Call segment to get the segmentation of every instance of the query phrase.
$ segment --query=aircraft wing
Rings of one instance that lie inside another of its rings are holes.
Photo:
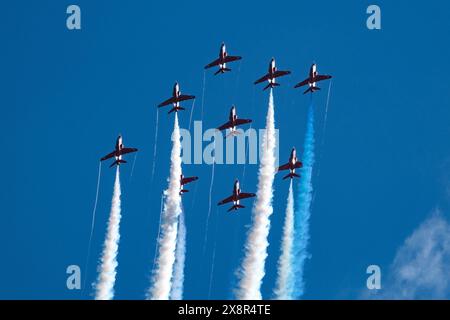
[[[177,102],[176,98],[172,97],[168,99],[158,105],[158,107],[162,107],[173,103]]]
[[[266,81],[271,77],[269,76],[271,75],[267,74],[265,75],[259,79],[254,82],[254,84],[256,84]]]
[[[233,201],[233,196],[231,196],[229,197],[224,199],[218,203],[218,205],[222,205]]]
[[[114,151],[110,153],[100,159],[100,161],[103,161],[111,158],[115,156],[115,151]]]
[[[220,59],[217,59],[215,60],[204,67],[206,69],[210,68],[214,66],[216,66],[220,64]]]
[[[272,76],[275,78],[287,75],[291,73],[290,71],[275,71],[274,75]]]
[[[179,102],[187,100],[195,99],[195,96],[191,95],[180,95],[179,97],[175,99],[175,102]]]
[[[191,182],[198,180],[198,177],[189,177],[187,178],[183,178],[181,182],[182,185],[185,185]]]
[[[328,75],[317,75],[314,79],[313,83],[314,82],[316,82],[329,79],[332,77]]]
[[[302,168],[303,166],[302,162],[301,161],[297,161],[295,165],[295,168]]]
[[[238,198],[238,199],[242,199],[254,197],[257,195],[253,193],[239,193]]]
[[[283,165],[278,168],[278,171],[289,170],[290,168],[290,163],[287,163]]]
[[[241,125],[249,123],[253,122],[252,121],[251,119],[236,119],[235,122],[236,125]]]
[[[224,62],[226,63],[235,61],[240,60],[243,58],[239,56],[227,56],[224,58]]]
[[[219,131],[225,130],[232,127],[233,126],[232,122],[229,121],[227,122],[218,128],[216,129],[219,130],[221,130]]]
[[[295,88],[301,87],[308,84],[309,82],[309,78],[305,79],[305,80],[301,82],[296,85],[295,84]]]
[[[139,150],[136,148],[122,148],[120,154],[122,155],[135,152]]]

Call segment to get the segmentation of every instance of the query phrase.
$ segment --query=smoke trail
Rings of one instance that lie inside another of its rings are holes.
[[[240,271],[240,277],[236,295],[238,299],[253,300],[262,298],[260,290],[262,280],[265,274],[265,260],[267,256],[268,238],[270,226],[270,217],[273,211],[272,203],[273,191],[273,184],[275,172],[275,166],[276,160],[275,156],[276,140],[275,134],[274,107],[273,94],[271,89],[266,122],[266,130],[263,136],[258,182],[256,198],[253,208],[252,225],[247,235],[247,241],[245,247],[245,252]]]
[[[119,166],[117,166],[111,209],[108,225],[101,262],[99,269],[100,274],[99,274],[97,282],[95,300],[111,300],[114,296],[114,287],[116,276],[118,246],[120,238],[119,228],[121,216],[121,200],[120,173]]]
[[[89,240],[88,244],[88,248],[84,271],[85,269],[86,275],[84,278],[83,289],[83,293],[86,286],[87,276],[87,272],[89,264],[90,253],[91,249],[92,238],[94,229],[95,221],[96,210],[98,201],[99,191],[100,182],[101,174],[102,162],[99,162],[98,174],[96,190],[96,193],[94,205],[92,216],[91,227]]]
[[[156,112],[156,116],[155,133],[154,146],[153,159],[152,168],[151,179],[151,183],[152,185],[153,181],[155,170],[156,163],[157,147],[158,130],[159,120],[159,112],[157,108]]]
[[[294,231],[294,209],[293,188],[293,184],[291,179],[287,202],[286,213],[283,230],[283,236],[281,246],[281,254],[278,261],[278,276],[275,291],[274,289],[275,298],[279,300],[291,300],[293,291],[292,254]]]
[[[304,143],[303,166],[301,169],[301,177],[299,184],[298,205],[295,214],[295,235],[294,258],[294,271],[295,279],[294,298],[301,298],[304,293],[305,288],[304,277],[304,267],[306,261],[310,256],[307,250],[308,244],[310,238],[309,229],[309,222],[311,214],[311,206],[313,191],[312,180],[312,176],[314,161],[314,115],[313,104],[311,100],[308,113],[306,133]]]
[[[174,269],[173,274],[172,286],[170,296],[171,300],[182,300],[183,298],[184,271],[185,266],[186,246],[186,230],[185,221],[184,210],[182,210],[179,216],[177,241],[176,248],[175,256],[176,256]]]
[[[165,197],[164,208],[161,227],[161,235],[158,241],[159,248],[156,266],[153,275],[152,284],[148,292],[147,298],[155,300],[168,300],[172,283],[172,277],[175,258],[175,249],[176,249],[178,217],[181,211],[180,181],[180,177],[182,173],[181,166],[181,151],[180,130],[178,122],[178,116],[176,112],[172,139],[173,145],[171,153],[171,160],[170,175],[168,181],[168,187],[165,191]]]

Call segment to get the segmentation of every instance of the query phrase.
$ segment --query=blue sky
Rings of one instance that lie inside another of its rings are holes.
[[[292,1],[248,3],[232,0],[223,8],[209,2],[148,2],[76,1],[82,12],[82,31],[69,31],[66,27],[66,7],[73,2],[38,1],[4,3],[0,27],[3,43],[0,65],[2,124],[1,144],[5,150],[0,195],[2,202],[0,218],[0,298],[22,298],[91,299],[92,290],[66,290],[66,266],[73,264],[84,266],[89,236],[99,158],[112,150],[117,134],[123,133],[125,145],[140,148],[132,178],[131,163],[122,168],[122,219],[116,299],[142,299],[149,284],[159,217],[160,194],[167,184],[173,116],[160,112],[156,173],[152,184],[151,175],[156,105],[170,95],[173,82],[179,81],[183,91],[197,96],[193,118],[200,121],[204,65],[214,59],[223,40],[231,54],[243,55],[243,62],[232,64],[233,72],[219,77],[206,72],[203,126],[210,128],[223,123],[233,102],[242,117],[252,117],[255,128],[263,128],[269,95],[251,83],[265,72],[270,58],[274,56],[280,69],[292,70],[292,75],[283,79],[274,94],[276,127],[280,129],[280,157],[287,158],[292,145],[301,153],[309,99],[291,87],[304,78],[312,61],[316,61],[320,71],[334,75],[326,134],[322,136],[327,84],[315,95],[317,158],[313,182],[315,193],[311,223],[311,257],[306,266],[306,299],[357,299],[365,286],[367,265],[376,264],[387,272],[401,244],[438,206],[448,220],[448,189],[450,118],[450,92],[447,78],[450,71],[448,36],[450,25],[447,14],[450,5],[435,0],[422,4],[405,1],[378,1],[382,14],[382,31],[370,31],[366,27],[368,1]],[[206,253],[202,254],[211,170],[208,165],[185,165],[186,175],[198,175],[200,179],[183,198],[187,227],[185,298],[207,299],[214,244],[216,251],[210,298],[230,299],[251,215],[250,205],[232,216],[223,208],[212,208]],[[277,175],[269,250],[262,293],[265,298],[272,298],[288,184]],[[94,281],[110,208],[114,171],[103,167],[91,257],[87,274],[89,283]],[[233,178],[242,178],[243,165],[217,165],[212,200],[214,204],[231,191]],[[248,165],[242,188],[255,192],[258,166]],[[189,112],[180,114],[180,126],[188,127]]]

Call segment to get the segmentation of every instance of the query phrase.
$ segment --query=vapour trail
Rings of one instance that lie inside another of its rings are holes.
[[[249,152],[249,141],[245,140],[245,155],[246,159],[244,163],[242,178],[242,185],[246,184],[245,183],[246,172],[247,158],[249,162],[249,158],[250,159],[248,154]],[[255,88],[253,85],[253,90],[251,106],[251,114],[254,114],[255,104]],[[249,129],[251,130],[252,129],[253,121],[250,125]]]
[[[205,90],[206,84],[206,71],[204,71],[203,76],[202,90],[202,94],[201,111],[201,121],[203,121],[203,117],[204,103]]]
[[[203,257],[206,249],[206,245],[208,236],[209,223],[212,206],[212,191],[214,182],[215,170],[215,147],[216,149],[215,140],[216,138],[214,137],[213,147],[214,147],[213,163],[212,164],[211,178],[209,192],[209,201],[207,218],[206,219],[205,236],[203,248]]]
[[[131,173],[130,174],[130,181],[133,175],[136,161],[138,153],[134,153],[134,157],[132,165]]]
[[[154,175],[155,171],[156,162],[157,148],[158,135],[159,117],[159,111],[157,108],[156,112],[156,116],[155,133],[154,145],[153,160],[152,167],[151,180],[151,184],[153,184]]]
[[[163,209],[164,193],[163,191],[161,194],[160,207],[159,221],[157,237],[155,242],[155,246],[153,262],[152,267],[152,274],[153,274],[156,263],[157,252],[158,246],[158,241],[160,237],[161,225]]]
[[[276,287],[274,291],[275,299],[282,300],[291,300],[293,291],[293,282],[292,265],[293,261],[292,257],[292,253],[294,238],[294,210],[293,187],[292,178],[290,184],[285,217],[283,231],[283,235],[281,245],[281,253],[278,261],[278,265]]]
[[[332,82],[332,80],[330,80],[327,97],[325,112],[324,123],[324,125],[322,137],[322,146],[323,144],[324,138],[326,130],[327,119],[329,104],[331,92]]]
[[[181,212],[180,177],[182,173],[181,166],[181,151],[180,130],[178,122],[178,114],[175,113],[174,131],[171,138],[173,143],[171,154],[171,158],[170,175],[168,181],[168,188],[164,191],[165,196],[164,207],[161,226],[161,234],[158,243],[158,255],[156,263],[156,267],[153,274],[151,286],[148,291],[147,298],[154,300],[168,300],[172,284],[172,277],[175,258],[175,254],[177,238],[178,217]]]
[[[258,178],[258,183],[256,197],[253,207],[252,214],[252,225],[247,235],[247,240],[244,251],[244,257],[239,274],[240,278],[236,292],[237,299],[251,300],[262,299],[260,288],[265,274],[265,262],[267,255],[268,237],[270,226],[270,217],[273,212],[272,202],[273,194],[273,184],[275,173],[275,168],[276,160],[275,155],[276,143],[274,113],[274,108],[273,93],[271,88],[270,93],[268,109],[266,121],[266,128],[261,146],[262,150]]]
[[[184,209],[182,209],[178,219],[178,231],[176,249],[175,256],[176,256],[173,274],[172,286],[170,296],[171,300],[183,300],[183,294],[184,274],[186,251],[186,233],[185,218]]]
[[[210,275],[209,279],[208,296],[208,300],[210,299],[212,287],[212,283],[214,274],[215,264],[216,248],[217,244],[218,224],[218,210],[216,210],[216,219],[215,234],[215,238],[214,242],[212,258]]]
[[[195,100],[197,99],[193,99],[191,110],[190,114],[189,123],[188,129],[189,133],[190,131],[192,120],[193,113],[195,105]]]
[[[320,146],[318,153],[318,157],[319,163],[320,164],[320,161],[322,157],[323,149],[325,140],[325,136],[327,124],[327,119],[329,104],[331,92],[332,81],[331,79],[329,85],[328,90],[326,104],[324,118],[323,130],[322,131]],[[319,166],[317,168],[317,178],[318,176],[319,178],[321,169],[319,164]],[[313,203],[314,201],[314,195],[313,197]]]
[[[96,193],[92,217],[90,235],[88,244],[88,248],[86,260],[84,269],[86,274],[84,278],[83,287],[83,293],[84,291],[86,286],[87,276],[87,272],[89,264],[90,253],[93,234],[95,222],[96,209],[97,207],[99,192],[100,181],[101,175],[102,162],[99,162],[98,173],[96,191]]]
[[[118,264],[117,260],[118,248],[120,237],[119,229],[121,217],[121,203],[120,170],[118,165],[117,167],[113,193],[111,210],[107,230],[101,262],[99,269],[99,275],[97,280],[95,300],[111,300],[114,296],[114,286],[116,278],[116,269]]]
[[[299,183],[298,200],[295,215],[295,238],[294,253],[293,257],[294,261],[294,273],[295,277],[294,284],[294,298],[297,299],[301,298],[305,290],[304,272],[305,262],[310,256],[307,250],[310,237],[310,226],[311,206],[313,193],[312,176],[314,161],[315,157],[314,152],[314,112],[312,100],[308,112],[306,133],[304,143],[303,166],[300,170],[301,176]]]

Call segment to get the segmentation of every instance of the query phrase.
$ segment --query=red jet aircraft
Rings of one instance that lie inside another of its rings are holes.
[[[303,93],[305,94],[309,92],[313,93],[314,92],[320,90],[320,88],[316,86],[316,83],[320,81],[326,80],[332,78],[332,76],[328,75],[319,75],[317,71],[317,64],[313,63],[310,69],[309,76],[308,78],[301,82],[296,85],[295,84],[295,88],[301,87],[309,84],[309,88]]]
[[[198,180],[198,177],[194,176],[195,177],[184,177],[183,174],[181,174],[180,179],[180,194],[181,196],[184,192],[185,193],[190,191],[186,189],[183,189],[183,186],[194,181]]]
[[[237,210],[241,208],[246,208],[242,205],[240,205],[240,200],[248,198],[255,197],[255,193],[244,193],[240,191],[239,182],[238,180],[235,180],[233,191],[232,195],[229,197],[219,202],[218,205],[222,205],[231,202],[233,202],[233,206],[229,208],[227,212],[229,212],[233,210]]]
[[[182,101],[191,100],[191,99],[195,99],[195,96],[191,95],[182,95],[180,89],[178,82],[177,81],[174,85],[173,90],[172,97],[170,98],[158,105],[158,108],[166,106],[172,104],[173,108],[168,112],[169,114],[173,112],[178,112],[178,110],[185,110],[185,108],[181,107],[179,103]]]
[[[268,73],[259,79],[254,82],[254,84],[257,84],[266,81],[268,81],[268,85],[262,90],[265,90],[269,88],[275,88],[273,87],[281,85],[277,83],[276,82],[276,78],[287,75],[291,73],[290,71],[281,71],[277,70],[275,63],[275,59],[273,57],[269,65],[268,72]]]
[[[284,177],[283,176],[283,180],[289,178],[293,179],[295,177],[300,177],[299,175],[295,173],[295,169],[302,168],[303,166],[302,162],[297,160],[296,152],[296,148],[292,148],[291,155],[290,154],[289,162],[283,165],[278,168],[278,171],[289,170],[290,170],[290,173]]]
[[[229,121],[224,124],[218,128],[217,129],[217,130],[222,131],[228,129],[230,129],[230,134],[228,135],[235,135],[239,133],[236,131],[236,127],[245,124],[250,123],[253,121],[250,119],[238,119],[235,106],[233,105],[230,110],[229,117]]]
[[[226,47],[224,43],[222,43],[220,48],[219,55],[218,59],[217,59],[205,66],[205,69],[207,69],[215,66],[219,66],[219,70],[218,70],[213,74],[216,75],[220,73],[222,74],[226,72],[232,70],[229,68],[227,68],[226,64],[235,61],[242,59],[242,57],[238,56],[229,56],[226,51]]]
[[[122,163],[126,163],[126,161],[122,159],[122,155],[135,152],[139,150],[135,148],[125,148],[123,145],[122,137],[123,136],[119,135],[116,141],[115,150],[107,155],[100,159],[100,161],[102,161],[115,157],[115,161],[110,165],[110,168],[114,166],[115,165],[119,166]]]

